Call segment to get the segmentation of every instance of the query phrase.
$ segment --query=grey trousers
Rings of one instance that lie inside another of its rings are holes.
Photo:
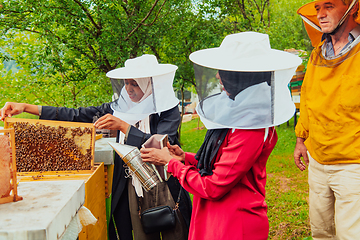
[[[144,233],[141,223],[139,213],[139,199],[136,194],[135,190],[131,183],[131,179],[129,179],[128,184],[129,206],[134,236],[134,240],[187,240],[188,236],[188,229],[179,210],[178,211],[178,216],[175,228],[161,232],[157,232],[149,234]],[[173,208],[176,205],[172,197],[169,189],[165,181],[157,185],[147,192],[144,191],[144,196],[141,200],[141,212],[149,208],[163,205],[167,205]]]

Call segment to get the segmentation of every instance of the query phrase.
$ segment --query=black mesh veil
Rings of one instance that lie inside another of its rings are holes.
[[[196,64],[194,64],[196,83],[197,90],[200,102],[198,106],[198,112],[205,120],[223,127],[256,128],[260,128],[264,126],[270,126],[274,124],[274,72],[242,72],[219,70],[207,68]]]
[[[260,83],[265,82],[270,86],[271,86],[271,72],[239,72],[219,70],[218,72],[222,82],[225,90],[229,93],[230,93],[229,97],[233,100],[235,99],[236,95],[247,88]]]
[[[124,86],[124,80],[120,79],[110,79],[111,81],[113,92],[113,100],[115,100],[119,98],[121,91],[121,90]]]

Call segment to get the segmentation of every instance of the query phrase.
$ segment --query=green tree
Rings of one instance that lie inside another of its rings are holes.
[[[94,0],[89,1],[77,0],[59,0],[55,1],[41,0],[3,0],[0,5],[0,16],[1,46],[6,46],[5,53],[1,54],[2,59],[9,58],[13,59],[22,68],[18,73],[4,76],[3,80],[17,92],[18,96],[12,95],[7,97],[17,101],[22,97],[30,102],[35,98],[37,102],[53,105],[69,106],[94,105],[110,100],[111,94],[111,87],[105,73],[123,64],[126,59],[148,52],[158,55],[153,46],[159,45],[166,33],[166,29],[162,28],[163,23],[172,20],[172,16],[186,1],[174,0],[170,1],[164,0],[145,1],[141,0],[128,1]],[[21,91],[25,87],[26,91]]]
[[[268,34],[271,42],[271,47],[281,50],[292,48],[305,50],[310,51],[312,50],[312,46],[304,27],[302,21],[300,17],[296,12],[298,8],[307,3],[313,0],[303,0],[281,1],[276,1],[272,0],[271,5],[271,22],[270,27],[263,32]]]
[[[179,66],[174,86],[181,91],[195,89],[193,67],[188,58],[190,53],[203,48],[218,47],[227,34],[244,31],[257,31],[269,34],[272,47],[281,50],[287,48],[307,49],[310,45],[302,26],[300,18],[296,14],[296,9],[310,0],[279,1],[267,0],[157,0],[150,1],[138,0],[115,1],[111,0],[59,0],[55,1],[41,0],[0,0],[0,43],[5,51],[0,53],[1,60],[14,60],[21,69],[17,72],[8,72],[0,65],[1,76],[0,83],[7,88],[0,90],[2,101],[24,101],[40,104],[74,107],[88,105],[95,105],[111,100],[111,86],[104,73],[117,67],[121,67],[126,59],[146,53],[156,54],[160,62],[172,63]]]
[[[200,8],[187,8],[189,9],[175,16],[174,21],[179,23],[176,28],[170,28],[164,42],[167,45],[161,45],[157,47],[162,50],[162,54],[161,58],[169,62],[176,64],[179,68],[176,75],[176,80],[175,87],[182,92],[186,90],[196,89],[196,84],[194,76],[194,70],[192,62],[188,59],[191,53],[201,49],[213,47],[218,47],[225,35],[225,31],[222,27],[221,19],[209,17],[204,15],[204,12],[198,11]]]

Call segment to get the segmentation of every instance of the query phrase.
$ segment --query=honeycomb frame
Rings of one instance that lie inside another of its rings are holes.
[[[59,171],[72,171],[89,170],[93,169],[94,165],[95,131],[95,127],[90,123],[83,123],[47,120],[33,119],[11,118],[5,118],[5,129],[10,128],[14,128],[15,134],[16,158],[17,172],[36,172]]]
[[[0,195],[0,204],[8,203],[11,202],[15,202],[23,199],[22,197],[18,195],[17,188],[17,177],[16,164],[16,160],[15,133],[14,129],[10,128],[12,129],[0,129],[0,136],[8,136],[9,140],[9,145],[11,149],[10,156],[10,162],[9,166],[10,174],[10,192],[7,196],[1,197]],[[1,147],[0,150],[2,150]]]

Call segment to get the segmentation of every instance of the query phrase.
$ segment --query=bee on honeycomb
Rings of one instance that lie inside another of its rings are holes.
[[[88,135],[92,133],[92,129],[85,127],[61,127],[47,126],[39,123],[33,124],[25,122],[17,122],[12,124],[15,130],[16,162],[18,172],[51,171],[84,170],[91,170],[92,148],[84,149],[76,143],[80,139],[90,138]]]

